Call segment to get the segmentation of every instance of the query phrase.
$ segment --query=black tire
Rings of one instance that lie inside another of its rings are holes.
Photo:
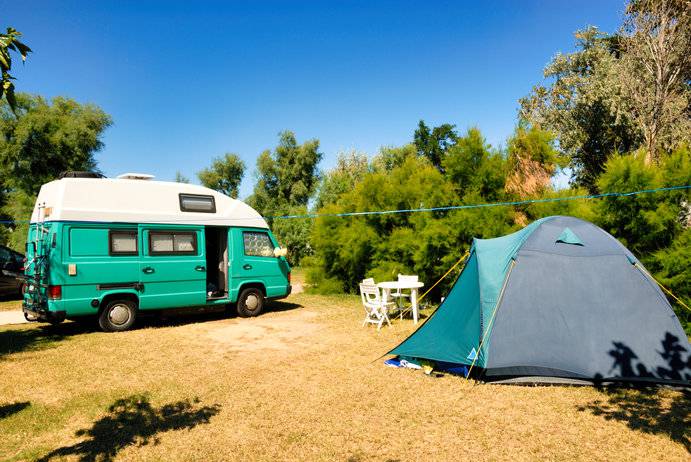
[[[239,317],[254,317],[259,315],[263,311],[265,300],[264,296],[260,289],[254,288],[247,288],[241,292],[237,302],[237,312]]]
[[[113,300],[108,302],[99,315],[98,322],[101,329],[106,332],[119,332],[124,331],[132,327],[136,319],[137,313],[136,304],[130,300]]]

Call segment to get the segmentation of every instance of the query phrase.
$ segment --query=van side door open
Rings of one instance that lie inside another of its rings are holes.
[[[206,293],[207,273],[205,251],[204,226],[139,225],[143,253],[140,262],[140,281],[143,286],[139,304],[140,309],[153,309],[204,305],[206,301]]]
[[[228,240],[229,228],[217,226],[205,226],[205,249],[207,274],[206,285],[207,300],[218,300],[228,298],[229,292],[228,283],[229,263]]]

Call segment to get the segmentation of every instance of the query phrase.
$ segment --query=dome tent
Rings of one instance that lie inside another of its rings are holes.
[[[555,216],[541,219],[512,234],[494,239],[475,239],[464,270],[439,308],[419,329],[389,353],[451,364],[474,365],[485,380],[504,380],[538,382],[559,378],[568,381],[649,381],[688,384],[691,377],[691,347],[679,322],[666,298],[635,257],[611,235],[591,223],[571,217]]]

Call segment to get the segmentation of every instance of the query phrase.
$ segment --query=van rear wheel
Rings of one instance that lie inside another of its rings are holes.
[[[104,331],[109,332],[115,332],[124,331],[130,328],[134,323],[136,318],[137,312],[135,303],[129,300],[114,300],[109,302],[101,312],[98,319],[100,328]]]
[[[265,300],[262,291],[256,288],[247,288],[242,291],[237,302],[237,312],[240,317],[251,317],[258,316],[263,310]]]

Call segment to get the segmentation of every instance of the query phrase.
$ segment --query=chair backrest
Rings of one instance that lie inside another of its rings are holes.
[[[363,279],[361,283],[363,284],[370,285],[375,285],[375,283],[374,278],[365,278],[367,279]]]
[[[416,275],[408,275],[398,274],[398,281],[403,282],[418,282],[418,276]]]
[[[381,300],[379,288],[373,284],[366,284],[363,283],[359,284],[362,301],[364,305],[379,305]]]

